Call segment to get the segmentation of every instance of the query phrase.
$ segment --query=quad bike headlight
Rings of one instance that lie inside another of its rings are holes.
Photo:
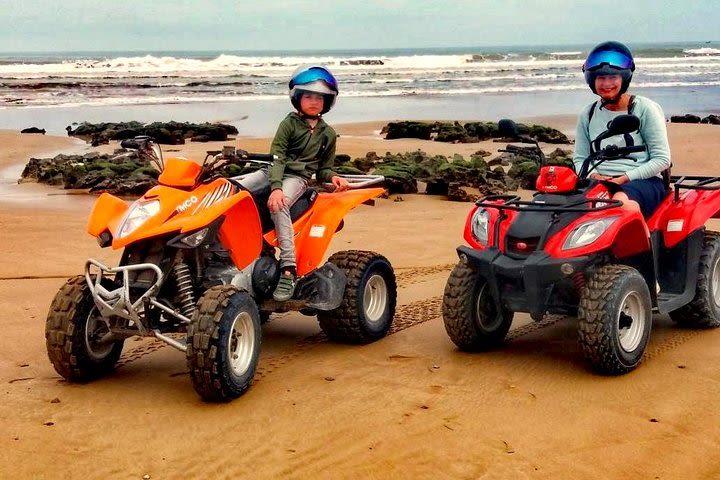
[[[483,209],[478,209],[475,213],[472,218],[471,225],[471,230],[473,235],[478,242],[484,245],[488,243],[488,234],[489,216],[487,211]]]
[[[118,237],[122,238],[133,232],[150,218],[155,215],[160,211],[160,202],[157,200],[146,201],[138,200],[131,206],[120,227]]]
[[[574,228],[565,241],[562,248],[564,250],[568,250],[588,245],[597,240],[620,216],[615,216],[602,219],[585,222]]]
[[[203,242],[207,237],[210,229],[207,227],[181,238],[181,242],[190,247],[194,248],[198,246],[203,243]]]

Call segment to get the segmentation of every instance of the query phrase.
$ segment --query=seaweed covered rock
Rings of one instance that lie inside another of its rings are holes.
[[[451,123],[438,123],[435,129],[437,133],[434,141],[445,142],[463,142],[467,137],[467,133],[464,127],[457,122]]]
[[[120,149],[112,155],[103,155],[93,152],[83,155],[58,155],[52,158],[31,158],[21,174],[21,181],[33,181],[53,185],[62,185],[66,189],[88,189],[92,192],[107,192],[119,195],[140,195],[156,184],[159,172],[145,160],[140,159],[134,151],[127,151]]]
[[[130,122],[102,123],[81,122],[73,130],[72,126],[65,127],[68,135],[82,138],[94,144],[107,143],[108,140],[121,140],[141,135],[147,135],[153,137],[157,143],[176,145],[185,143],[185,139],[200,137],[209,141],[226,141],[229,135],[234,135],[238,133],[237,128],[232,125],[220,123],[203,123],[199,124],[186,122],[156,122],[145,124],[135,121]]]
[[[401,122],[390,122],[381,130],[381,134],[385,134],[385,139],[389,140],[401,138],[415,138],[427,140],[431,139],[431,135],[435,129],[435,124],[426,122],[403,121]]]
[[[451,122],[430,122],[403,121],[389,123],[382,129],[381,133],[386,135],[385,139],[410,138],[417,138],[427,140],[434,139],[435,141],[455,143],[471,143],[501,137],[498,127],[497,122],[468,122],[462,125],[457,121]],[[528,136],[540,142],[551,143],[571,143],[567,136],[558,130],[542,125],[533,125],[517,124],[520,133]]]
[[[517,184],[511,178],[507,177],[501,168],[499,172],[491,172],[489,166],[482,156],[482,152],[467,159],[460,155],[455,155],[451,158],[439,155],[431,156],[421,151],[415,151],[402,154],[387,154],[374,162],[375,167],[370,173],[386,176],[385,186],[392,193],[414,193],[418,191],[418,181],[426,184],[425,193],[433,195],[451,195],[451,185],[458,184],[453,189],[467,187],[471,190],[494,193],[502,193]],[[461,195],[457,192],[453,197],[469,199],[476,194]]]

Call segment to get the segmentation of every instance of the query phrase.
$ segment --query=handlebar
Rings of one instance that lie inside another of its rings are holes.
[[[247,152],[242,152],[244,153],[239,153],[235,155],[238,159],[243,160],[248,160],[266,162],[272,162],[277,159],[277,156],[272,154],[255,153]]]
[[[611,145],[591,154],[586,158],[578,175],[581,178],[587,178],[593,170],[606,161],[617,160],[623,158],[628,158],[634,161],[638,160],[634,158],[628,157],[629,154],[643,152],[647,150],[647,146],[645,145],[619,147],[615,145]]]

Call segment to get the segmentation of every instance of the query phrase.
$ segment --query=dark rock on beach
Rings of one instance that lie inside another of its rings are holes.
[[[91,192],[107,192],[123,196],[139,196],[156,184],[159,172],[146,161],[139,159],[135,152],[122,149],[116,151],[113,155],[101,154],[93,152],[82,155],[58,155],[52,158],[31,158],[21,174],[21,181],[35,181],[52,185],[61,185],[66,189],[87,189]]]
[[[30,127],[28,128],[22,129],[20,133],[25,134],[40,134],[44,135],[46,132],[46,130],[35,127]]]
[[[700,123],[705,124],[720,125],[720,116],[715,114],[711,114],[705,117],[701,118],[700,116],[692,114],[686,114],[682,115],[675,115],[670,117],[670,123],[688,123],[695,124]]]
[[[379,59],[353,59],[351,60],[342,60],[338,63],[341,65],[384,65],[383,61]]]
[[[121,140],[141,135],[147,135],[153,137],[157,143],[175,145],[184,144],[186,139],[191,139],[195,137],[207,137],[208,141],[226,141],[229,135],[235,135],[239,132],[233,125],[218,123],[205,123],[199,124],[184,122],[155,122],[148,124],[144,124],[134,121],[130,122],[108,123],[100,123],[94,124],[86,122],[80,123],[74,128],[70,126],[65,127],[68,135],[84,138],[88,142],[99,144],[105,143],[109,140]]]
[[[679,115],[671,116],[670,121],[672,123],[700,123],[701,119],[699,116],[691,114],[686,114],[684,115]]]
[[[401,121],[388,123],[381,131],[387,140],[402,138],[414,138],[454,143],[471,143],[500,137],[496,122],[470,122],[463,124],[457,121],[451,122],[435,122]],[[518,124],[519,133],[533,138],[539,142],[562,144],[567,144],[571,143],[567,136],[558,130],[546,126]]]

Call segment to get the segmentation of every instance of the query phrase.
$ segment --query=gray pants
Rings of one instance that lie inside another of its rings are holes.
[[[289,207],[295,203],[305,192],[308,187],[308,183],[306,179],[298,176],[285,174],[283,178],[282,191],[287,200],[287,205],[271,215],[273,222],[274,222],[280,250],[280,264],[281,268],[290,266],[295,267],[296,263],[294,240],[294,232]],[[262,169],[244,176],[233,178],[250,191],[258,191],[269,185],[269,170]]]

